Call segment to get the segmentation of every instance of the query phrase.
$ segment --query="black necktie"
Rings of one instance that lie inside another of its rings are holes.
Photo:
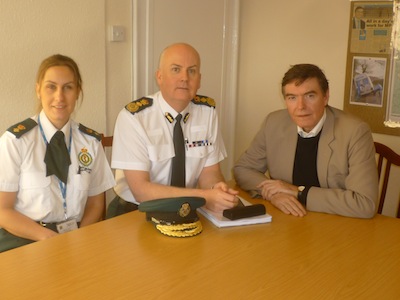
[[[185,150],[184,139],[181,125],[180,123],[182,116],[181,114],[178,114],[176,118],[176,123],[174,127],[173,136],[175,155],[172,160],[172,168],[171,185],[178,187],[185,187]]]
[[[69,165],[71,164],[69,153],[67,147],[65,143],[64,134],[62,131],[57,131],[47,145],[46,153],[45,156],[44,161],[46,164],[46,176],[55,175],[63,182],[66,184],[67,182]]]

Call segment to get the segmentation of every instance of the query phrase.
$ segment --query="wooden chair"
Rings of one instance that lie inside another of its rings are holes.
[[[381,175],[383,175],[382,183],[382,187],[381,187],[379,200],[378,213],[381,214],[385,200],[386,194],[389,178],[391,166],[392,164],[400,167],[400,155],[395,152],[387,146],[378,142],[375,142],[375,148],[378,155],[378,177],[381,183]],[[400,202],[397,212],[397,218],[400,218]],[[386,161],[386,163],[383,162]],[[400,182],[397,183],[400,184]]]
[[[113,140],[113,136],[104,136],[102,133],[101,137],[102,137],[101,141],[104,148],[107,147],[112,147]]]
[[[104,149],[105,151],[107,147],[112,147],[113,141],[113,136],[104,136],[104,134],[101,134],[101,142]],[[103,214],[103,219],[107,218],[106,217],[107,204],[106,197],[106,192],[104,192],[104,196],[105,208]]]

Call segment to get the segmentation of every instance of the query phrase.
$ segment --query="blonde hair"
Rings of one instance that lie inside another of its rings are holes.
[[[83,101],[83,97],[82,80],[78,66],[75,61],[71,58],[60,54],[56,54],[49,57],[42,61],[41,65],[39,67],[36,78],[36,84],[40,87],[46,73],[49,68],[57,66],[65,66],[69,68],[72,72],[74,74],[74,78],[76,82],[79,92],[82,96],[80,101]],[[39,104],[38,111],[42,110],[41,109],[41,103],[39,100]]]

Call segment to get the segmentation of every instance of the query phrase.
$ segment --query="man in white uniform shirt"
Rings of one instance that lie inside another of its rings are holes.
[[[237,205],[237,191],[230,189],[227,185],[221,172],[219,162],[226,158],[226,152],[218,126],[218,121],[214,100],[208,97],[196,95],[201,79],[199,54],[193,47],[187,44],[179,43],[167,47],[161,54],[156,78],[160,91],[153,95],[141,98],[130,103],[121,111],[117,119],[114,134],[112,158],[112,168],[116,169],[116,179],[117,183],[115,190],[117,196],[109,206],[107,217],[113,217],[137,209],[137,205],[144,201],[170,197],[193,196],[205,198],[207,207],[214,211],[220,211],[231,208]],[[173,139],[173,130],[178,113],[182,115],[181,125],[185,142],[185,187],[179,187],[171,186],[171,176],[172,160],[175,155]]]

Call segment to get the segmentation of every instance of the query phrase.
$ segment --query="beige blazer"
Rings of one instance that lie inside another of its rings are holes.
[[[376,205],[378,198],[378,178],[375,157],[375,150],[371,132],[367,124],[337,109],[328,106],[326,110],[326,120],[322,130],[318,148],[317,161],[317,169],[318,177],[321,187],[312,187],[309,191],[307,199],[307,210],[335,214],[352,217],[369,218],[374,216],[376,212]],[[297,128],[286,109],[271,113],[266,118],[247,151],[243,154],[234,166],[234,178],[241,188],[253,193],[258,192],[256,186],[267,177],[283,180],[292,184],[293,167],[297,142]]]

